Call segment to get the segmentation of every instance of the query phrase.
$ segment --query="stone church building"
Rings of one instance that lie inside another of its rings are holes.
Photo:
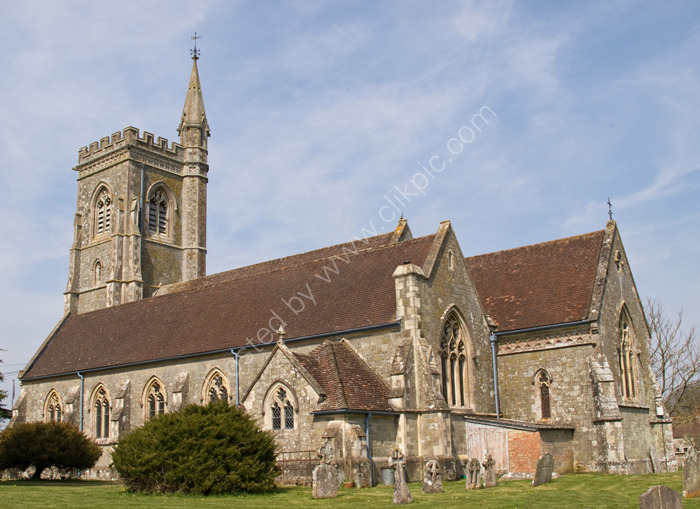
[[[331,440],[343,475],[363,487],[378,481],[395,446],[406,453],[409,479],[417,480],[426,461],[439,459],[450,479],[463,475],[463,460],[492,452],[499,470],[514,475],[533,474],[538,456],[550,451],[558,473],[583,472],[637,473],[674,467],[671,422],[663,407],[650,362],[649,331],[616,222],[610,221],[601,231],[478,256],[465,257],[449,221],[441,222],[433,234],[414,238],[403,217],[393,232],[206,276],[207,143],[210,134],[195,57],[179,129],[179,144],[128,127],[79,150],[77,203],[63,316],[21,374],[21,393],[13,409],[11,424],[28,421],[63,421],[73,423],[105,449],[96,469],[108,472],[111,446],[125,433],[157,415],[222,398],[243,408],[276,436],[283,478],[305,480],[317,462],[315,451],[325,438]]]

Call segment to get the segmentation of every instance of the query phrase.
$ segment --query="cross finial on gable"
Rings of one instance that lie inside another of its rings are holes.
[[[611,221],[613,216],[612,211],[612,204],[609,197],[608,198],[607,202],[609,209],[609,217]]]
[[[286,332],[283,325],[279,325],[281,326],[277,329],[278,338],[277,342],[280,346],[284,344],[284,338],[286,334]]]

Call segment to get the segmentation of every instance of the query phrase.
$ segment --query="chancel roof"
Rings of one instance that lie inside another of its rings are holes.
[[[23,375],[23,379],[143,363],[160,359],[184,357],[254,344],[275,342],[276,336],[273,331],[284,323],[287,340],[393,323],[397,320],[393,273],[397,266],[409,261],[422,267],[436,235],[410,240],[397,241],[396,234],[386,234],[247,267],[175,285],[156,297],[77,315],[69,314],[57,328]]]
[[[484,312],[496,323],[499,332],[510,331],[542,326],[574,322],[587,319],[592,299],[605,231],[601,230],[587,234],[466,258],[467,267],[484,307]]]

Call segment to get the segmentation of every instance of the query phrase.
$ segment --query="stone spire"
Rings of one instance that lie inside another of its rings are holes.
[[[197,62],[198,57],[196,52],[193,56],[193,65],[187,93],[183,110],[181,122],[178,128],[178,132],[180,136],[181,144],[186,147],[207,147],[207,139],[210,135],[210,131],[206,116],[202,92],[198,72]]]

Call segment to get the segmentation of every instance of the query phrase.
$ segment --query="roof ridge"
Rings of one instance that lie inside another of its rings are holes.
[[[204,286],[209,288],[234,281],[243,281],[266,274],[271,274],[293,268],[304,267],[324,260],[345,258],[351,255],[355,256],[366,253],[379,251],[383,249],[394,248],[418,241],[424,241],[436,234],[431,234],[394,243],[382,244],[362,249],[343,251],[342,254],[336,253],[321,257],[301,261],[297,263],[280,267],[273,267],[256,273],[251,268],[269,263],[278,262],[286,258],[292,258],[323,250],[347,246],[357,241],[352,241],[286,257],[266,261],[202,277],[194,280],[184,281],[161,287],[166,290],[163,294],[156,293],[152,298],[164,296],[170,294],[200,289]],[[222,276],[247,269],[250,273],[244,273],[237,277],[227,278]],[[187,288],[199,282],[203,282],[203,286],[198,286],[194,288]],[[217,276],[221,277],[221,281],[213,280]],[[394,235],[392,234],[383,234],[371,238],[377,238],[383,235]],[[183,286],[183,290],[177,290],[178,286]],[[210,281],[204,282],[205,278]]]
[[[606,230],[604,229],[594,231],[582,234],[565,237],[537,243],[524,245],[506,249],[464,257],[466,260],[503,253],[510,252],[549,245],[582,238],[599,234],[604,234]]]

